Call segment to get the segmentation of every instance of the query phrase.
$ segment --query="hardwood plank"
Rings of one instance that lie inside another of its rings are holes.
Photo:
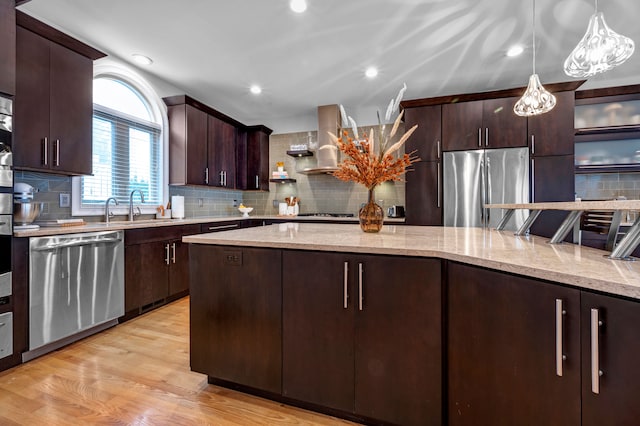
[[[318,425],[345,425],[354,423],[307,411],[209,384],[205,375],[191,372],[189,366],[189,298],[184,298],[125,323],[12,369],[0,373],[0,425],[65,424],[177,424],[256,425],[293,424]]]

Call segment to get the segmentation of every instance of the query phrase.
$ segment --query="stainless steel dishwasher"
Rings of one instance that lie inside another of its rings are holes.
[[[74,341],[116,324],[118,318],[124,314],[124,231],[103,231],[34,238],[30,238],[29,317],[29,351],[23,354],[23,361],[29,360]]]

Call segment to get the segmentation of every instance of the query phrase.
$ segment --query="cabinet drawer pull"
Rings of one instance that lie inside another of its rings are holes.
[[[359,262],[358,269],[358,278],[359,298],[359,310],[362,311],[363,309],[363,264]]]
[[[43,155],[42,164],[46,166],[48,165],[48,138],[46,137],[44,137],[43,142],[43,150],[42,148]]]
[[[172,243],[172,263],[175,264],[176,262],[176,242]]]
[[[255,183],[256,189],[259,189],[260,187],[259,181],[259,177],[257,174],[255,177]]]
[[[488,147],[489,145],[489,129],[487,128],[485,128],[485,146]]]
[[[483,129],[479,128],[478,131],[478,147],[482,147],[482,134],[481,130]]]
[[[439,139],[437,142],[437,159],[440,159],[441,157],[441,142]]]
[[[55,141],[55,151],[54,166],[60,166],[60,141],[61,140],[57,139]]]
[[[556,299],[556,375],[562,377],[563,375],[563,362],[566,358],[563,353],[563,328],[564,330],[563,316],[567,313],[563,308],[563,303],[562,299]]]
[[[232,224],[230,225],[211,226],[207,229],[211,231],[218,230],[222,230],[227,229],[236,228],[240,225],[236,224]]]
[[[594,394],[599,394],[600,390],[600,376],[604,373],[600,370],[599,353],[599,330],[602,323],[599,318],[599,310],[593,307],[591,310],[591,389]]]
[[[170,248],[169,244],[166,244],[165,247],[165,261],[166,265],[169,265],[170,263],[170,253],[169,255]]]
[[[205,184],[209,184],[209,169],[207,166],[205,169]]]
[[[346,309],[348,308],[348,269],[349,269],[347,260],[344,262],[343,277],[343,308]]]

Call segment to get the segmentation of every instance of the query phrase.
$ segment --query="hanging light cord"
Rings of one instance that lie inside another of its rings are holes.
[[[533,61],[532,59],[533,64],[532,69],[533,67],[533,74],[536,74],[535,64],[536,62],[536,51],[535,34],[536,30],[535,23],[535,0],[533,0],[533,19],[532,17],[533,25],[533,32],[532,36],[533,46],[532,45],[533,51]]]

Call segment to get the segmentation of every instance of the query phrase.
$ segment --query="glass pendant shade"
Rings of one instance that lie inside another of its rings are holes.
[[[584,36],[565,61],[564,64],[564,70],[566,74],[572,77],[589,77],[601,72],[605,72],[625,62],[634,53],[634,42],[629,38],[616,33],[608,27],[601,12],[596,12],[592,16],[589,22],[588,28]]]
[[[532,74],[529,79],[528,87],[522,97],[518,100],[514,106],[514,111],[517,116],[532,116],[545,113],[553,109],[556,104],[556,97],[545,89],[542,85],[537,74]]]

